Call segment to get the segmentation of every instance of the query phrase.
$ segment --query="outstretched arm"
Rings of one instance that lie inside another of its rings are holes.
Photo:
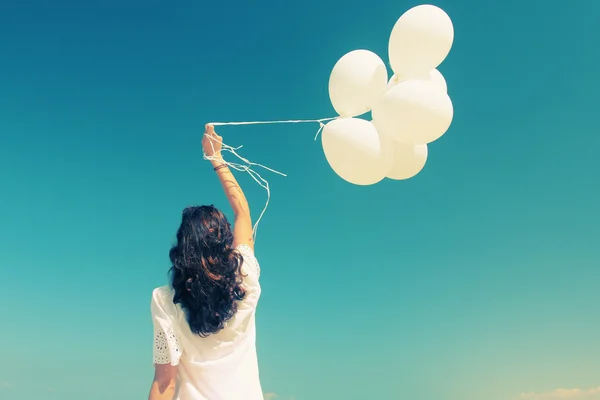
[[[212,125],[206,125],[206,128],[202,143],[205,155],[209,157],[234,213],[235,218],[234,225],[234,246],[242,244],[249,245],[254,251],[254,245],[252,227],[252,223],[248,201],[233,174],[229,168],[224,162],[221,153],[222,141],[222,137],[216,134]]]

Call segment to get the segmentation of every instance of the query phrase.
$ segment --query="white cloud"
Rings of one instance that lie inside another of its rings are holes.
[[[11,383],[7,382],[1,382],[0,380],[0,389],[7,389],[13,387],[13,385]]]
[[[557,389],[553,391],[544,393],[523,393],[520,395],[520,399],[525,400],[540,400],[563,399],[571,399],[600,400],[600,387],[585,390],[576,388],[572,389]]]

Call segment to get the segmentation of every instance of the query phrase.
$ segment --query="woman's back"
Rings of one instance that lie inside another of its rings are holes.
[[[259,376],[256,349],[255,313],[261,290],[259,282],[260,268],[251,248],[246,245],[239,245],[235,248],[243,257],[242,271],[245,296],[238,302],[236,314],[225,323],[223,329],[218,332],[202,337],[192,332],[184,311],[179,304],[174,304],[174,291],[167,285],[154,290],[151,305],[154,328],[154,364],[178,365],[177,372],[178,376],[174,399],[182,400],[263,400]]]

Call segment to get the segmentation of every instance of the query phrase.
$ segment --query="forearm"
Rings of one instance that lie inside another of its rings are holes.
[[[175,393],[175,384],[176,383],[172,382],[165,386],[161,386],[159,382],[153,380],[153,382],[149,396],[149,400],[173,400]]]
[[[228,166],[225,165],[220,154],[215,154],[214,158],[211,162],[214,168],[218,168],[215,171],[219,179],[228,200],[236,216],[247,214],[248,216],[250,214],[248,202],[236,179]]]

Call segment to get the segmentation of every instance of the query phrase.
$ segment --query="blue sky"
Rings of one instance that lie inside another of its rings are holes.
[[[452,16],[456,32],[454,48],[442,67],[456,111],[450,132],[430,146],[430,160],[420,175],[407,182],[386,181],[371,187],[355,187],[339,179],[328,166],[312,126],[226,127],[219,131],[230,145],[244,144],[241,155],[289,174],[287,178],[269,174],[273,200],[260,226],[256,250],[262,265],[263,293],[258,315],[260,367],[264,389],[280,399],[311,400],[352,399],[482,400],[573,398],[600,399],[599,294],[600,233],[597,113],[598,55],[593,52],[600,2],[445,0],[436,2]],[[1,332],[0,397],[16,400],[112,400],[145,398],[152,376],[150,290],[166,282],[169,250],[183,206],[208,203],[226,209],[226,201],[209,165],[201,158],[200,140],[203,124],[210,121],[333,117],[327,93],[328,76],[336,60],[348,51],[365,47],[387,59],[387,40],[395,20],[415,2],[303,1],[216,2],[111,0],[82,2],[29,0],[0,2],[0,303]],[[247,177],[239,176],[257,217],[264,203],[266,192]]]

